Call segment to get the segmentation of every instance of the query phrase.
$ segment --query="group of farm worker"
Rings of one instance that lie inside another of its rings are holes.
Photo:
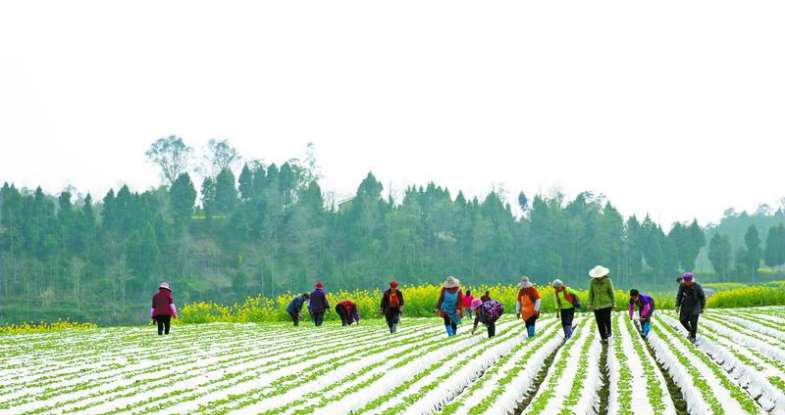
[[[322,282],[318,281],[315,285],[314,290],[310,293],[305,293],[294,298],[288,305],[286,309],[292,320],[294,325],[298,327],[300,320],[300,314],[303,306],[307,301],[308,305],[308,311],[315,326],[320,326],[323,324],[325,313],[330,310],[328,298]],[[348,326],[355,323],[359,324],[360,316],[358,308],[356,304],[349,300],[343,300],[335,305],[335,310],[342,322],[342,326]]]
[[[496,334],[496,322],[504,312],[503,304],[491,298],[488,290],[479,298],[474,298],[470,289],[464,294],[457,278],[449,275],[440,289],[435,311],[443,320],[448,337],[456,336],[464,314],[474,318],[473,335],[480,323],[487,327],[488,338]],[[602,343],[607,343],[612,334],[611,314],[615,306],[615,293],[609,269],[599,265],[588,271],[591,281],[588,293],[588,309],[593,311]],[[699,317],[705,309],[706,299],[702,288],[690,271],[677,278],[679,285],[676,300],[676,308],[681,323],[688,333],[689,340],[695,343]],[[311,319],[317,327],[323,324],[325,314],[330,310],[328,298],[322,282],[318,280],[312,292],[299,295],[292,299],[286,309],[295,326],[299,326],[301,310],[306,303]],[[526,328],[526,338],[536,337],[536,322],[540,315],[541,305],[541,295],[529,278],[524,276],[518,286],[519,290],[516,297],[516,315],[523,321]],[[565,341],[571,338],[575,328],[573,321],[576,309],[582,308],[577,292],[557,278],[552,283],[558,317],[561,321]],[[171,321],[177,314],[170,285],[166,282],[162,282],[157,293],[153,296],[150,317],[157,323],[159,335],[169,334]],[[396,333],[404,307],[404,298],[397,281],[390,281],[388,289],[383,292],[379,309],[380,314],[384,316],[390,332]],[[629,292],[628,310],[630,319],[634,319],[636,308],[639,316],[641,336],[646,337],[651,329],[651,320],[656,307],[654,298],[632,288]],[[347,299],[337,302],[335,309],[344,326],[359,324],[360,316],[357,304]]]
[[[465,308],[469,314],[473,311],[476,316],[472,334],[480,322],[486,325],[489,337],[495,336],[495,323],[504,311],[500,302],[491,299],[488,291],[478,300],[471,297],[471,291],[467,291],[465,296],[461,291],[460,282],[454,277],[448,277],[441,288],[436,308],[439,314],[443,319],[448,336],[455,336]],[[612,336],[611,316],[616,304],[615,292],[608,268],[599,265],[588,271],[591,281],[588,293],[588,309],[593,311],[602,343],[607,343]],[[676,307],[680,322],[687,331],[689,340],[694,343],[696,339],[698,319],[705,308],[705,297],[702,287],[696,282],[693,273],[687,272],[678,278],[679,287],[676,299]],[[539,317],[542,303],[540,293],[528,277],[524,276],[518,286],[519,290],[516,297],[516,315],[523,321],[526,328],[526,338],[536,337],[536,322]],[[577,292],[557,278],[551,284],[554,290],[555,300],[558,317],[561,321],[565,341],[571,338],[575,327],[573,323],[576,309],[582,308]],[[629,292],[628,311],[630,319],[634,319],[637,310],[641,336],[645,338],[650,333],[655,304],[654,298],[632,288]]]
[[[299,325],[301,311],[304,304],[308,304],[308,311],[314,324],[320,327],[323,323],[325,313],[329,311],[329,302],[322,282],[318,280],[312,293],[305,293],[294,298],[288,305],[286,309],[295,326]],[[404,299],[403,294],[398,288],[398,282],[392,281],[389,288],[383,294],[380,307],[380,313],[384,315],[391,333],[396,332],[404,306]],[[343,326],[349,326],[353,324],[359,324],[360,316],[357,304],[347,299],[341,301],[335,306],[335,310],[341,320]]]

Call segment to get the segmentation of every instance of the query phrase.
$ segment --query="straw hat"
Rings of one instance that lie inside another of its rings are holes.
[[[519,285],[520,288],[529,288],[533,287],[533,285],[530,281],[529,277],[527,276],[523,276]]]
[[[168,282],[162,282],[159,287],[160,288],[165,289],[171,291],[171,290],[170,286]]]
[[[589,271],[588,275],[592,278],[596,279],[601,278],[606,276],[610,273],[609,269],[603,266],[599,265],[598,265],[593,268],[593,269]]]
[[[551,283],[552,287],[557,288],[561,287],[565,287],[565,285],[560,279],[556,279]]]
[[[460,285],[460,281],[456,278],[453,276],[448,276],[444,283],[444,287],[447,288],[454,288],[459,286]]]

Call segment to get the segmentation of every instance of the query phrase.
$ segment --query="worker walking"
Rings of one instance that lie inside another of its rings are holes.
[[[576,291],[571,288],[566,286],[561,280],[557,279],[552,282],[556,299],[557,314],[561,321],[565,341],[570,339],[573,333],[573,322],[576,309],[580,307],[580,302]]]
[[[398,288],[398,281],[391,281],[389,284],[390,288],[384,292],[382,298],[380,306],[380,313],[384,316],[389,329],[391,333],[395,333],[400,320],[400,315],[402,314],[404,307],[404,297],[402,292]]]
[[[699,317],[704,311],[706,303],[705,295],[701,285],[694,281],[694,276],[692,272],[683,273],[683,282],[679,287],[676,299],[676,308],[681,324],[689,332],[689,339],[692,343],[696,343]]]
[[[540,313],[541,300],[541,296],[539,292],[530,281],[529,277],[524,276],[519,284],[519,290],[516,303],[516,311],[518,315],[525,323],[527,334],[527,338],[533,338],[536,334],[535,325]]]

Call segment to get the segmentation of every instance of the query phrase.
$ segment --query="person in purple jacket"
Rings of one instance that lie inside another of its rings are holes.
[[[324,316],[327,311],[329,311],[329,304],[326,292],[325,292],[323,283],[321,281],[317,281],[315,288],[309,296],[310,299],[308,307],[309,312],[314,323],[317,327],[321,326],[324,320]]]
[[[633,319],[635,306],[637,306],[639,314],[639,318],[641,327],[641,334],[644,338],[647,337],[651,327],[651,320],[655,307],[655,302],[653,298],[640,292],[636,289],[632,289],[629,294],[630,294],[629,306],[628,308],[630,319]]]

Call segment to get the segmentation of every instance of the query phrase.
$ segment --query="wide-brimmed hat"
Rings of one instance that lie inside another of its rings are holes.
[[[598,265],[594,267],[594,268],[590,270],[588,274],[591,278],[596,278],[594,279],[601,278],[607,276],[610,272],[610,270],[604,266]]]
[[[694,274],[691,272],[684,272],[686,273],[682,274],[682,280],[686,282],[689,282],[694,280]]]
[[[530,278],[527,276],[523,276],[519,284],[519,288],[529,288],[533,287],[533,285],[530,281]]]
[[[551,286],[555,288],[564,287],[565,285],[560,279],[556,279],[552,282]]]
[[[482,305],[482,300],[478,299],[473,299],[470,305],[470,307],[472,310],[476,310],[478,308]]]
[[[399,283],[396,281],[394,280],[389,283],[390,287],[394,288],[398,287]]]
[[[452,288],[459,287],[460,283],[458,279],[453,276],[448,276],[444,283],[444,287],[447,288]]]
[[[159,286],[159,288],[164,289],[171,291],[171,290],[170,286],[168,282],[162,282]]]
[[[320,289],[324,287],[323,283],[321,282],[323,281],[317,281],[315,285],[315,288]]]

